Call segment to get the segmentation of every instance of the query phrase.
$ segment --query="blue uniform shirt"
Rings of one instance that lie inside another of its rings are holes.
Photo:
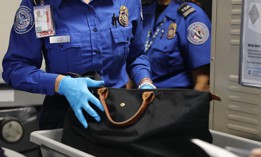
[[[11,86],[18,89],[30,92],[39,93],[50,95],[54,95],[54,88],[55,80],[58,74],[64,74],[71,72],[82,74],[91,71],[97,71],[105,82],[105,86],[118,88],[124,86],[128,81],[129,76],[137,84],[145,77],[150,78],[150,69],[148,60],[146,55],[142,55],[144,52],[144,43],[140,36],[142,30],[141,11],[141,7],[140,0],[133,0],[129,1],[123,0],[95,0],[86,5],[80,0],[53,0],[45,1],[45,4],[50,4],[52,9],[53,19],[55,26],[56,36],[69,37],[70,42],[54,43],[50,43],[50,37],[40,38],[36,38],[33,13],[34,8],[33,0],[23,0],[17,12],[15,22],[11,32],[9,47],[3,61],[3,79]],[[128,16],[126,26],[119,24],[120,9],[122,5],[128,7]],[[45,59],[46,71],[40,70],[43,59]]]
[[[144,30],[142,35],[144,39],[149,37],[149,41],[153,41],[153,42],[147,52],[151,66],[152,74],[152,80],[155,86],[159,88],[192,88],[192,79],[191,74],[192,70],[210,63],[211,29],[211,24],[208,17],[200,7],[193,3],[187,3],[194,11],[189,10],[183,15],[178,11],[182,3],[171,1],[167,7],[155,21],[155,14],[157,5],[157,1],[151,4],[143,6],[143,14],[144,18],[143,25]],[[152,33],[148,37],[148,31],[152,29]],[[158,30],[158,34],[154,32]],[[184,10],[189,9],[185,7]],[[158,36],[153,37],[156,34]],[[189,11],[190,13],[186,16]]]

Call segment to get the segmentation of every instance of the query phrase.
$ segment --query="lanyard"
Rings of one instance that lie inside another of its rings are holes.
[[[40,3],[43,7],[44,3],[44,0],[40,0]],[[37,1],[35,0],[33,0],[34,4],[37,5],[38,5]]]
[[[166,21],[166,17],[165,17],[156,30],[156,31],[152,37],[152,40],[150,40],[152,32],[152,30],[149,30],[147,36],[145,46],[145,53],[149,50],[151,46],[154,42],[155,38],[157,37],[159,32],[160,32],[161,28],[165,22]]]

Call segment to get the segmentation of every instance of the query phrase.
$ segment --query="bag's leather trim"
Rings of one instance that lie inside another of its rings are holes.
[[[111,116],[105,100],[108,96],[109,90],[108,92],[108,88],[104,87],[106,88],[102,88],[98,89],[99,98],[105,110],[106,117],[107,117],[110,122],[114,125],[119,126],[128,126],[134,124],[143,114],[148,105],[152,102],[155,97],[155,93],[151,91],[144,91],[142,95],[142,99],[143,101],[138,110],[132,117],[127,120],[121,122],[117,122],[113,120]]]

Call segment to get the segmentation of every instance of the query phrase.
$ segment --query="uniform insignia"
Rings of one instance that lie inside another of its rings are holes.
[[[184,3],[179,7],[178,12],[186,18],[186,17],[195,11],[195,9],[191,6],[186,3]]]
[[[120,24],[125,27],[128,26],[129,19],[128,18],[128,8],[127,7],[123,5],[123,7],[122,5],[120,9],[119,22]]]
[[[198,45],[205,43],[209,37],[209,31],[207,26],[203,23],[199,22],[194,22],[196,23],[193,23],[189,26],[188,31],[188,35],[187,37],[189,41],[193,44]]]
[[[19,34],[24,34],[28,32],[33,28],[34,24],[33,16],[30,8],[29,8],[25,6],[20,6],[17,12],[16,13],[14,24],[14,31]]]
[[[172,22],[169,27],[168,29],[167,36],[168,39],[172,39],[176,36],[175,35],[177,28],[177,24],[173,22]]]

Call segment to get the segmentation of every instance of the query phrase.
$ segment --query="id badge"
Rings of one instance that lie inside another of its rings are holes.
[[[55,30],[53,21],[52,16],[51,9],[50,5],[43,5],[39,6],[35,6],[34,9],[35,28],[36,33],[36,37],[39,38],[47,37],[55,35]]]

